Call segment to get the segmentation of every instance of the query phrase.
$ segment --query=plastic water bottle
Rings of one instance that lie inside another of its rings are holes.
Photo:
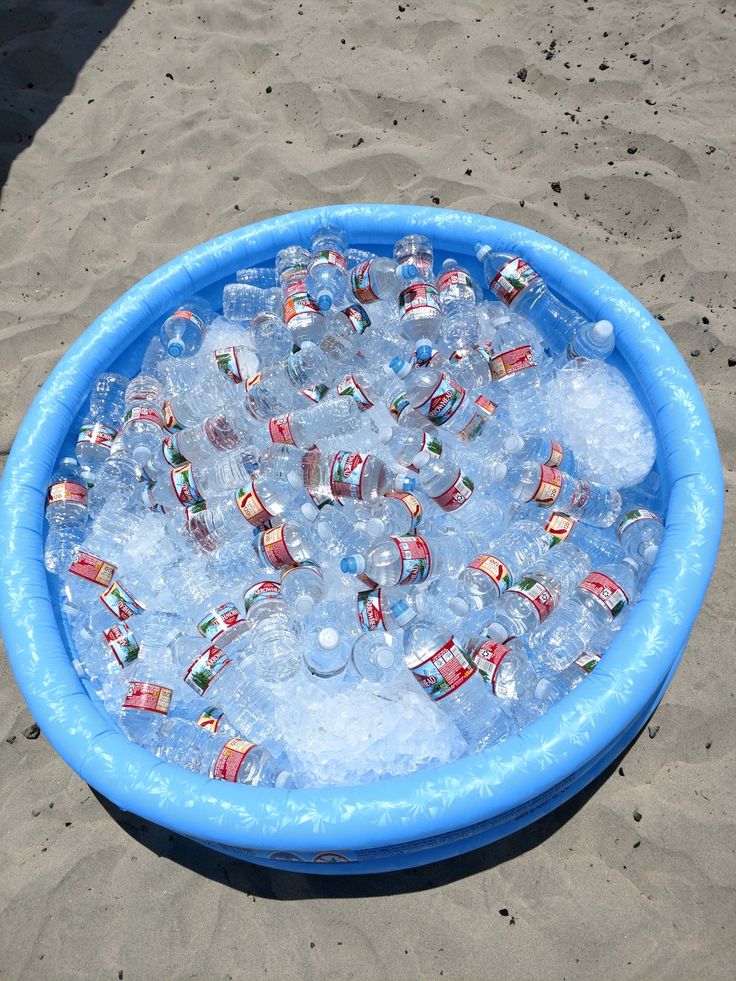
[[[283,518],[290,503],[291,494],[278,483],[268,478],[260,478],[241,487],[231,496],[210,500],[207,507],[188,515],[189,534],[208,551],[243,536],[252,536],[254,529],[264,529]]]
[[[437,288],[444,317],[439,338],[446,351],[450,353],[460,348],[470,348],[479,342],[479,324],[475,313],[476,301],[476,293],[472,278],[467,270],[458,264],[456,260],[448,258],[443,264],[441,272],[437,280]]]
[[[312,458],[316,464],[305,471],[304,466],[300,475],[302,480],[307,479],[307,487],[312,497],[328,496],[342,500],[351,499],[370,502],[390,493],[410,493],[414,488],[414,478],[402,476],[392,470],[379,458],[372,454],[360,453],[348,450],[342,450],[327,457]]]
[[[409,602],[410,594],[404,588],[377,587],[363,590],[356,595],[356,610],[358,624],[362,632],[370,632],[381,629],[391,633],[398,633],[408,621],[407,617],[411,606]]]
[[[236,283],[230,283],[223,288],[223,314],[229,321],[240,322],[249,320],[259,314],[268,313],[274,313],[281,308],[281,291],[277,288],[270,288],[264,289],[252,284]]]
[[[416,278],[417,268],[411,262],[400,266],[385,257],[376,257],[364,260],[350,270],[349,278],[350,288],[355,299],[362,305],[368,305],[383,300],[396,301],[406,279]]]
[[[347,261],[345,257],[345,245],[340,230],[333,226],[326,225],[317,230],[312,241],[312,248],[307,269],[306,283],[309,293],[316,298],[320,310],[329,310],[338,298],[344,294],[347,284]]]
[[[46,518],[52,532],[47,540],[45,550],[45,564],[48,571],[55,572],[67,569],[73,555],[81,540],[83,528],[88,519],[88,490],[75,458],[67,457],[60,460],[49,484],[46,500]]]
[[[392,684],[407,679],[407,671],[404,658],[402,641],[394,634],[379,628],[363,634],[355,641],[352,650],[352,663],[355,670],[360,677],[377,684]]]
[[[283,302],[283,319],[291,332],[293,343],[299,346],[306,341],[317,342],[324,328],[324,321],[317,301],[310,296],[307,289],[306,278],[309,261],[309,252],[299,246],[292,246],[280,251],[276,257],[276,270],[282,290]]]
[[[76,456],[83,474],[91,476],[108,457],[112,443],[120,426],[125,408],[125,390],[129,380],[122,375],[111,373],[103,373],[96,378],[91,392],[88,412],[81,426],[76,445]]]
[[[427,424],[427,429],[418,429],[395,427],[383,430],[379,435],[379,439],[386,447],[389,453],[400,466],[418,473],[421,466],[430,460],[441,458],[443,451],[443,443],[431,424]]]
[[[287,479],[289,474],[300,467],[302,459],[305,454],[303,450],[291,444],[281,444],[267,443],[257,456],[254,475],[262,475],[282,480]]]
[[[291,520],[260,531],[255,531],[254,548],[259,561],[264,567],[279,570],[308,561],[315,560],[315,547],[312,533],[305,523]]]
[[[489,695],[475,665],[454,635],[416,618],[408,625],[404,635],[405,663],[427,695],[447,713],[464,737],[471,751],[477,751],[497,741],[509,732],[509,724],[505,714]]]
[[[518,431],[547,431],[550,425],[549,412],[544,395],[543,380],[539,367],[543,354],[536,346],[527,322],[518,317],[508,317],[498,321],[499,325],[493,340],[493,356],[491,360],[491,373],[495,383],[494,392],[498,391],[510,416],[513,428]]]
[[[393,251],[393,259],[398,267],[414,267],[413,271],[415,275],[429,281],[433,280],[433,248],[430,239],[422,235],[406,235],[395,243]]]
[[[582,550],[568,542],[558,545],[533,564],[532,568],[522,574],[515,584],[505,591],[490,611],[491,621],[483,632],[493,640],[504,642],[509,638],[522,636],[535,629],[546,620],[590,569],[589,557]]]
[[[475,249],[476,257],[482,264],[489,290],[504,304],[515,312],[529,317],[543,332],[552,353],[562,352],[578,330],[588,323],[579,313],[550,292],[539,274],[521,257],[508,253],[495,253],[489,246],[478,243]]]
[[[576,358],[585,358],[589,360],[598,359],[602,360],[608,357],[613,351],[615,347],[615,335],[612,323],[608,319],[595,322],[586,322],[578,326],[560,358],[560,364]]]
[[[286,360],[292,351],[293,341],[289,329],[282,319],[274,313],[262,312],[253,317],[250,324],[251,342],[262,367],[281,363]]]
[[[253,459],[248,453],[235,452],[221,455],[216,461],[207,461],[195,467],[180,454],[177,437],[168,437],[164,440],[167,458],[171,461],[184,460],[162,476],[153,485],[143,490],[143,504],[152,509],[158,506],[167,509],[180,505],[189,506],[212,496],[223,495],[237,488],[245,488],[250,482],[255,468]]]
[[[145,467],[156,474],[166,466],[161,458],[161,444],[164,437],[163,426],[163,418],[160,408],[152,401],[135,400],[130,402],[123,418],[122,428],[118,438],[121,445],[121,451],[131,458],[139,467]]]
[[[617,539],[626,555],[649,567],[653,565],[664,535],[664,526],[658,516],[652,511],[643,507],[639,507],[627,511],[620,519],[616,528]]]
[[[432,458],[424,462],[424,454],[420,454],[418,479],[421,489],[440,510],[456,519],[467,533],[486,541],[498,531],[505,522],[505,515],[496,495],[493,482],[487,489],[477,486],[474,480],[446,454],[439,458]],[[503,465],[486,470],[492,481],[496,480],[504,474]]]
[[[325,585],[323,573],[319,565],[315,561],[307,560],[297,565],[289,566],[281,570],[280,582],[282,598],[288,607],[301,617],[308,617],[325,595]]]
[[[392,533],[400,535],[409,535],[415,533],[421,522],[423,510],[421,503],[415,495],[409,492],[399,491],[392,491],[372,501],[370,508],[370,516],[366,522],[366,530],[374,539]]]
[[[279,285],[275,268],[273,267],[248,267],[236,271],[235,277],[238,283],[247,283],[258,287],[262,289],[268,289]]]
[[[170,357],[175,358],[196,354],[202,346],[207,330],[216,317],[207,300],[197,296],[184,301],[165,321],[161,328],[160,335],[166,347],[166,352]]]
[[[479,610],[491,605],[518,580],[524,570],[541,558],[550,546],[545,533],[536,523],[523,520],[515,521],[494,541],[488,551],[476,556],[457,578],[456,592],[449,601],[449,608],[458,616],[465,616],[472,610]]]
[[[590,557],[592,564],[601,564],[619,560],[622,556],[622,550],[610,532],[601,530],[569,516],[563,512],[554,510],[546,511],[534,511],[527,514],[527,519],[541,527],[545,533],[550,549],[564,540],[583,549]]]
[[[481,637],[471,641],[468,647],[468,653],[477,667],[481,677],[497,700],[500,708],[520,727],[526,726],[541,714],[542,706],[536,697],[540,679],[529,658],[523,641],[515,637],[504,644]]]
[[[322,681],[334,682],[342,678],[350,661],[352,649],[352,640],[333,626],[319,628],[306,647],[303,654],[304,664],[310,675]]]
[[[481,392],[498,401],[504,394],[504,386],[492,386],[493,376],[491,370],[493,351],[492,344],[488,342],[469,347],[453,349],[446,359],[442,352],[435,352],[429,364],[438,371],[446,369],[458,383],[467,390]]]
[[[506,437],[503,444],[504,449],[510,456],[562,470],[573,476],[577,475],[578,467],[573,453],[558,441],[548,436],[537,433],[527,433],[523,434],[512,434]]]
[[[509,466],[504,480],[512,497],[519,502],[532,502],[543,508],[553,507],[572,517],[578,517],[582,522],[599,527],[609,527],[615,522],[621,511],[621,497],[618,491],[596,483],[577,479],[561,470],[546,465],[527,461]]]
[[[545,670],[560,671],[569,666],[585,649],[588,643],[597,632],[611,624],[636,597],[640,566],[628,556],[621,562],[603,566],[581,578],[571,596],[529,640],[532,657]]]
[[[275,582],[261,580],[247,587],[243,595],[243,609],[252,626],[252,642],[259,671],[259,676],[263,681],[275,683],[284,682],[298,673],[301,666],[300,647],[288,613],[288,609],[282,597],[280,585]]]
[[[268,435],[272,442],[288,444],[309,450],[319,439],[330,436],[337,436],[360,429],[363,423],[359,409],[352,399],[335,398],[322,401],[313,407],[297,410],[281,416],[271,418],[268,423]]]
[[[457,536],[443,542],[444,548],[433,548],[422,535],[408,536],[391,536],[377,541],[364,553],[354,553],[343,557],[341,561],[341,571],[347,574],[365,576],[378,586],[415,585],[425,582],[430,576],[441,576],[448,567],[455,565],[458,560],[454,553]]]

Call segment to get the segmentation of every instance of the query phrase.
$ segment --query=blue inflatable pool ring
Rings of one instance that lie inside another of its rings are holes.
[[[634,297],[594,265],[559,244],[528,229],[491,218],[460,212],[402,206],[352,205],[286,214],[228,233],[190,251],[153,272],[104,312],[68,351],[37,396],[16,437],[3,477],[0,553],[3,587],[0,614],[8,655],[19,686],[46,738],[82,779],[121,808],[231,855],[276,868],[325,873],[368,873],[410,867],[456,855],[504,837],[553,810],[595,778],[635,737],[656,707],[681,658],[713,568],[719,544],[723,504],[721,464],[711,421],[693,378],[667,335]],[[637,605],[594,673],[538,721],[500,745],[436,769],[356,787],[288,791],[235,785],[209,779],[161,761],[127,740],[79,679],[70,661],[70,644],[60,624],[43,561],[44,495],[54,464],[62,451],[73,450],[83,409],[96,374],[111,367],[132,373],[139,367],[145,340],[183,296],[202,293],[216,304],[223,285],[241,267],[270,263],[279,249],[295,242],[308,245],[313,231],[326,217],[341,222],[352,245],[389,252],[394,241],[408,232],[428,234],[440,259],[452,254],[481,277],[472,249],[478,240],[525,257],[553,289],[592,319],[608,319],[615,325],[617,353],[614,359],[643,399],[656,429],[666,531],[657,560]]]

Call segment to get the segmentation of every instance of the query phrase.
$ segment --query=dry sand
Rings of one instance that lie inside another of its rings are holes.
[[[14,159],[0,207],[1,334],[0,445],[5,456],[24,412],[65,347],[124,289],[162,262],[210,236],[269,215],[323,202],[386,201],[450,206],[517,220],[557,238],[606,268],[658,315],[695,373],[719,431],[727,487],[734,498],[736,339],[734,305],[733,175],[736,18],[731,0],[658,2],[440,3],[210,1],[2,3],[0,29],[6,39],[0,59],[1,158]],[[505,843],[443,865],[379,879],[330,880],[270,873],[219,857],[106,808],[44,741],[21,735],[31,720],[4,661],[0,662],[1,979],[431,978],[648,979],[733,977],[736,815],[734,804],[734,514],[730,506],[720,563],[680,670],[646,731],[604,782],[556,815]]]

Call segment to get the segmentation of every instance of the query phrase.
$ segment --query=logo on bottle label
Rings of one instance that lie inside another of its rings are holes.
[[[590,674],[601,660],[601,653],[583,651],[573,662],[578,668],[586,674]]]
[[[240,384],[243,380],[242,372],[240,367],[236,348],[232,346],[222,349],[218,349],[213,352],[213,357],[218,370],[234,384]]]
[[[351,397],[362,411],[372,408],[374,404],[365,392],[356,378],[352,373],[345,376],[342,380],[337,383],[336,388],[337,393],[341,396],[347,396]]]
[[[306,284],[303,279],[295,278],[284,288],[283,320],[289,326],[296,326],[291,323],[295,318],[304,315],[320,315],[320,309],[315,300],[310,297],[307,291]]]
[[[213,642],[221,636],[236,627],[245,626],[245,622],[236,606],[230,602],[226,602],[210,610],[197,624],[197,630],[206,640]]]
[[[187,463],[186,457],[179,450],[177,438],[176,434],[170,434],[162,440],[162,453],[167,464],[172,467],[178,467]]]
[[[491,360],[491,372],[493,379],[497,381],[529,368],[537,367],[530,344],[495,354]]]
[[[476,668],[465,651],[457,642],[452,635],[449,640],[429,657],[421,661],[407,664],[415,678],[433,700],[438,701],[458,690],[475,672]]]
[[[492,376],[492,361],[494,356],[493,351],[493,347],[491,342],[487,342],[483,344],[478,345],[474,348],[483,358],[487,365],[490,373]]]
[[[623,588],[608,576],[600,572],[591,572],[577,587],[588,592],[608,610],[613,619],[628,605],[629,599]]]
[[[401,559],[401,568],[397,585],[412,585],[423,582],[428,578],[431,570],[431,553],[428,543],[420,536],[395,536],[391,538],[397,548]]]
[[[410,315],[412,319],[433,319],[442,314],[438,290],[434,286],[424,283],[417,283],[406,287],[399,295],[399,311],[402,320]]]
[[[172,402],[168,400],[163,403],[163,421],[164,427],[168,432],[173,433],[181,431],[184,427],[178,420],[173,409]]]
[[[559,543],[567,540],[570,534],[577,523],[576,519],[570,517],[562,512],[555,511],[550,514],[544,526],[544,531],[548,533],[552,538],[549,548]]]
[[[449,378],[443,371],[432,394],[422,403],[416,407],[417,411],[423,414],[435,425],[439,427],[443,426],[454,416],[461,406],[467,393],[457,382]]]
[[[194,312],[185,308],[180,308],[172,314],[170,319],[179,318],[188,320],[198,331],[202,339],[204,338],[206,331],[206,326],[203,320]]]
[[[82,424],[77,440],[77,447],[86,444],[100,445],[109,448],[114,440],[116,434],[115,430],[100,423]]]
[[[369,455],[343,451],[334,454],[330,472],[330,487],[332,494],[339,498],[351,498],[362,500],[362,491],[361,484],[364,468]]]
[[[76,481],[62,481],[51,485],[49,488],[47,496],[47,506],[52,504],[70,502],[86,506],[87,502],[88,491],[86,486]]]
[[[496,677],[500,665],[508,653],[510,649],[503,644],[492,640],[486,640],[472,652],[472,658],[484,681],[491,686],[492,690],[496,695]]]
[[[359,592],[356,599],[358,623],[363,632],[369,632],[383,627],[382,597],[380,587]]]
[[[171,470],[170,477],[174,493],[181,504],[186,507],[202,502],[204,498],[197,488],[192,465],[187,462]]]
[[[367,260],[359,265],[352,271],[351,278],[351,288],[354,295],[360,303],[371,303],[379,300],[379,296],[373,289],[371,278],[371,272],[373,260]]]
[[[296,564],[287,546],[285,539],[286,524],[282,524],[262,532],[260,538],[261,550],[266,561],[275,569],[280,569],[286,566],[291,566]]]
[[[457,475],[452,484],[442,494],[431,498],[443,511],[449,512],[455,511],[465,505],[470,498],[474,491],[474,483],[471,478],[466,475],[459,469]]]
[[[216,707],[210,707],[201,714],[195,721],[197,725],[213,734],[217,732],[221,721],[224,715],[224,711]]]
[[[521,292],[529,285],[540,280],[540,277],[529,264],[519,257],[515,257],[504,266],[495,276],[489,284],[489,290],[502,302],[510,306]]]
[[[442,442],[435,436],[422,431],[422,444],[419,452],[427,450],[431,457],[438,459],[442,455],[443,449]],[[407,469],[415,473],[419,473],[419,468],[412,464],[408,464]]]
[[[410,525],[407,534],[413,534],[416,530],[422,518],[423,510],[420,501],[412,494],[408,492],[392,492],[385,494],[386,498],[398,500],[403,504],[409,513],[410,521]]]
[[[297,445],[292,434],[290,420],[290,415],[287,414],[279,417],[274,417],[269,420],[268,426],[269,436],[272,442],[276,444],[280,444]]]
[[[347,262],[344,255],[338,251],[333,249],[327,249],[316,252],[311,258],[308,267],[308,273],[311,273],[316,267],[326,264],[334,266],[344,272],[347,270]]]
[[[131,628],[127,623],[120,623],[103,630],[103,637],[110,651],[120,668],[124,668],[138,658],[139,652],[139,645]]]
[[[122,424],[123,428],[130,424],[137,422],[145,422],[152,423],[163,430],[163,418],[158,409],[153,406],[139,405],[134,405],[127,410],[123,418]]]
[[[235,496],[236,503],[244,519],[255,527],[264,527],[270,523],[272,516],[258,495],[255,485],[252,481],[248,486],[237,489]]]
[[[508,567],[499,559],[495,556],[490,554],[480,554],[469,564],[468,568],[479,571],[492,581],[496,587],[499,595],[509,589],[512,583],[512,576]]]
[[[187,669],[184,675],[184,681],[200,696],[204,695],[214,679],[231,661],[221,649],[215,646],[211,646],[197,656]]]
[[[392,417],[398,422],[402,413],[410,405],[406,393],[399,393],[390,403],[388,407]]]
[[[84,551],[78,551],[75,559],[69,567],[69,571],[82,578],[99,585],[106,587],[110,585],[113,580],[116,570],[116,566],[99,557]]]
[[[509,589],[508,593],[514,593],[523,597],[531,604],[537,615],[539,623],[543,622],[554,610],[556,605],[555,598],[548,588],[536,579],[529,577],[524,577],[514,586]]]
[[[547,507],[553,505],[560,493],[562,486],[562,472],[546,465],[542,464],[540,467],[539,481],[537,487],[530,500],[535,502],[541,507]]]
[[[317,452],[306,452],[301,461],[302,481],[309,496],[319,511],[329,505],[344,506],[342,502],[329,495],[320,483],[320,472],[321,454]]]
[[[319,383],[311,387],[301,389],[300,394],[302,395],[314,404],[320,403],[329,390],[327,385]]]
[[[455,434],[464,442],[469,442],[478,437],[491,417],[495,412],[497,408],[496,404],[486,397],[482,395],[476,398],[475,403],[477,409],[471,417],[467,424]]]
[[[359,304],[354,304],[348,306],[342,311],[348,319],[353,330],[358,335],[362,335],[372,323],[366,311]]]
[[[230,782],[236,781],[243,762],[250,751],[257,745],[240,738],[232,738],[225,743],[213,763],[210,772],[212,778],[224,780]]]
[[[656,514],[649,510],[644,508],[636,508],[626,513],[620,520],[617,529],[617,535],[620,539],[628,528],[639,521],[644,520],[650,520],[659,523],[659,519]]]
[[[554,468],[559,468],[564,458],[564,450],[560,443],[553,439],[550,439],[550,452],[548,458],[544,461],[545,465]]]
[[[117,619],[123,622],[138,614],[144,612],[145,607],[137,601],[125,588],[120,581],[115,580],[99,597],[100,601]]]
[[[472,279],[468,273],[461,269],[449,269],[440,275],[437,281],[437,288],[440,294],[446,289],[453,286],[459,286],[473,289],[473,283]]]
[[[128,685],[126,696],[122,706],[125,709],[130,708],[162,715],[167,715],[170,707],[173,692],[171,688],[156,684],[145,682],[131,681]]]
[[[243,601],[244,611],[246,616],[257,603],[264,601],[281,599],[281,588],[278,583],[271,581],[260,581],[255,583],[244,592]]]

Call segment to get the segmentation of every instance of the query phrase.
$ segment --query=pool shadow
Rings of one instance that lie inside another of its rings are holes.
[[[597,791],[615,773],[631,746],[625,751],[587,786],[552,812],[524,828],[498,841],[463,855],[413,869],[369,875],[313,875],[269,869],[228,857],[153,823],[121,810],[105,798],[93,791],[99,802],[124,830],[140,844],[156,854],[185,867],[198,874],[249,895],[269,899],[286,900],[364,898],[419,892],[457,881],[501,865],[539,846],[570,821]]]
[[[16,157],[32,143],[36,133],[71,91],[80,71],[89,58],[110,33],[131,4],[131,0],[35,0],[31,3],[20,0],[0,0],[0,156],[0,195]]]

